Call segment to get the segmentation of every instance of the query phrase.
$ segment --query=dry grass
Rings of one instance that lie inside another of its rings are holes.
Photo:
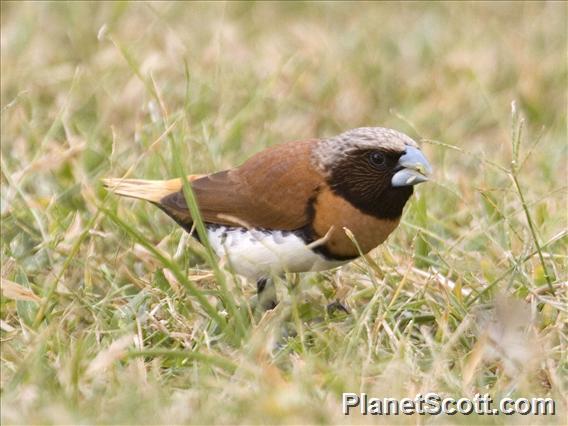
[[[2,3],[1,68],[2,216],[1,383],[2,423],[296,423],[564,423],[567,370],[567,128],[566,3],[253,4],[249,3]],[[249,313],[248,301],[255,288],[206,262],[207,254],[152,205],[107,196],[98,179],[111,176],[158,178],[176,175],[180,164],[186,172],[207,172],[235,165],[266,146],[293,139],[329,135],[364,124],[394,127],[420,140],[435,169],[435,181],[420,186],[395,234],[369,257],[339,271],[294,277],[279,287],[286,302],[260,319]],[[488,392],[493,396],[549,396],[557,399],[559,415],[539,418],[487,417],[346,418],[341,414],[340,393],[364,391],[373,396],[409,396],[430,391],[459,397]],[[350,316],[327,316],[323,306],[339,297],[352,308]]]

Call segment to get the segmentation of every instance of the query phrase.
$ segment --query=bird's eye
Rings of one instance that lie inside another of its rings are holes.
[[[381,167],[385,165],[386,159],[385,161],[385,157],[382,153],[375,151],[371,152],[369,156],[369,160],[371,164],[377,167]]]

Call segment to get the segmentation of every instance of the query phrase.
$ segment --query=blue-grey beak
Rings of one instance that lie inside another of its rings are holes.
[[[428,180],[428,176],[432,173],[432,168],[422,153],[418,148],[407,146],[404,154],[399,159],[397,167],[398,170],[391,179],[391,183],[393,187],[398,187],[414,185]]]

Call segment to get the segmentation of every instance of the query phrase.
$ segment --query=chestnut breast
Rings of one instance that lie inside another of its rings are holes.
[[[385,219],[365,214],[351,204],[344,198],[333,193],[331,189],[327,186],[319,192],[314,205],[314,218],[312,227],[317,237],[322,239],[332,227],[334,228],[324,246],[331,255],[341,258],[356,257],[359,253],[353,242],[346,234],[343,228],[349,229],[353,234],[363,253],[367,253],[382,243],[399,224],[400,218],[392,219]]]

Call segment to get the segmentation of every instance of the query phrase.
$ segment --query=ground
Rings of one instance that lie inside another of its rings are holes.
[[[564,423],[567,376],[567,95],[567,5],[560,2],[534,3],[127,3],[1,2],[1,218],[2,222],[1,375],[1,423],[328,424],[365,423]],[[262,148],[289,140],[332,135],[354,127],[378,125],[404,131],[419,142],[434,168],[433,181],[419,186],[393,236],[367,257],[337,271],[290,277],[279,285],[281,305],[261,318],[248,308],[256,287],[229,274],[155,206],[110,195],[99,184],[102,177],[163,178],[236,166]],[[549,397],[557,400],[556,416],[367,417],[341,414],[342,392],[363,392],[376,397],[400,397],[432,392],[459,398],[487,392],[493,397]],[[349,314],[324,310],[337,299],[349,308]]]

